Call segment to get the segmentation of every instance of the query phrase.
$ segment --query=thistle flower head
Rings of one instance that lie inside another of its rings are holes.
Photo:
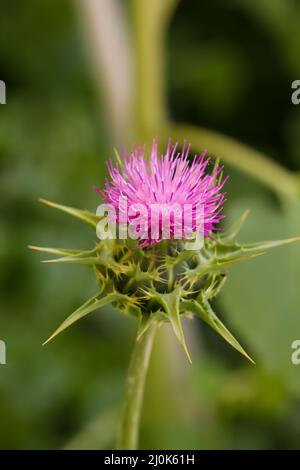
[[[213,231],[217,229],[217,225],[223,217],[222,212],[225,194],[222,190],[226,180],[221,181],[222,166],[216,164],[210,174],[208,170],[210,161],[205,152],[190,159],[189,154],[190,146],[183,145],[181,152],[177,150],[177,144],[172,145],[170,139],[164,155],[159,155],[157,141],[154,139],[149,159],[145,154],[145,147],[136,147],[128,154],[124,153],[123,162],[114,164],[111,160],[107,163],[110,179],[106,179],[105,189],[102,193],[105,201],[116,209],[118,223],[121,215],[130,224],[138,215],[140,227],[140,238],[146,240],[140,242],[140,246],[153,244],[161,240],[162,236],[162,210],[155,218],[151,216],[154,206],[180,211],[179,218],[170,212],[170,238],[174,237],[176,229],[182,232],[180,238],[184,238],[187,220],[190,220],[191,232],[201,231],[203,236],[210,236]],[[126,198],[129,207],[139,209],[142,205],[145,209],[142,214],[138,210],[120,214],[120,197]]]
[[[222,167],[215,165],[212,171],[208,172],[209,161],[204,153],[189,160],[189,146],[178,153],[177,146],[169,143],[164,156],[158,156],[157,143],[154,140],[150,157],[146,157],[144,148],[135,148],[116,165],[108,163],[110,177],[102,194],[106,202],[118,209],[119,197],[127,197],[129,205],[149,207],[153,204],[176,204],[180,207],[190,204],[193,223],[192,230],[198,230],[197,206],[203,206],[204,223],[202,227],[204,236],[203,246],[186,250],[187,243],[165,243],[152,250],[143,250],[143,246],[155,243],[161,240],[159,231],[156,239],[151,238],[153,226],[140,239],[140,245],[135,251],[126,238],[114,239],[107,237],[97,241],[93,248],[87,250],[35,247],[30,248],[60,256],[49,261],[57,263],[83,264],[93,269],[98,287],[98,291],[66,319],[53,334],[48,341],[77,321],[95,310],[110,304],[126,315],[131,314],[139,319],[139,340],[152,324],[170,322],[178,340],[189,358],[181,321],[182,317],[199,317],[218,333],[234,348],[251,360],[246,352],[225,326],[212,309],[211,302],[219,293],[225,283],[227,267],[262,254],[269,249],[299,240],[300,237],[276,241],[242,244],[235,241],[237,235],[248,214],[248,210],[229,232],[218,232],[214,236],[210,236],[223,216],[221,212],[225,197],[222,191],[225,181],[221,182]],[[92,227],[98,235],[98,226],[103,223],[105,216],[51,202],[46,200],[40,200],[45,204],[60,210],[79,219]],[[180,221],[174,216],[170,223],[170,231],[175,235],[177,225]],[[141,226],[149,221],[149,210],[138,220]],[[138,218],[129,211],[126,223]],[[120,223],[124,213],[114,211]],[[160,230],[161,219],[155,223]]]

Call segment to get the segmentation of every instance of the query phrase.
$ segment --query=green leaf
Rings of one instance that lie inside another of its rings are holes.
[[[265,241],[249,244],[243,245],[242,248],[244,251],[248,253],[255,252],[258,250],[265,250],[292,243],[293,243],[300,240],[300,236],[296,236],[298,237],[287,238],[289,239],[277,240]]]
[[[231,254],[228,253],[227,257],[223,257],[214,255],[210,259],[205,261],[201,259],[198,264],[195,268],[185,268],[184,280],[192,284],[192,285],[208,274],[217,273],[230,266],[238,263],[242,261],[251,259],[258,256],[265,254],[263,253],[254,253],[244,254],[238,249],[236,253],[232,252]]]
[[[202,272],[200,268],[201,275],[206,274],[210,272],[220,271],[222,269],[241,262],[242,261],[249,260],[256,257],[261,256],[265,253],[262,252],[244,253],[243,254],[242,250],[238,250],[232,253],[226,257],[218,257],[212,258],[211,262],[206,266],[203,267]]]
[[[300,236],[281,240],[275,240],[265,241],[247,244],[234,243],[230,244],[219,241],[215,246],[215,256],[211,257],[218,263],[222,263],[225,261],[233,261],[238,260],[242,257],[256,256],[262,254],[264,250],[266,250],[280,246],[292,243],[300,240]]]
[[[198,316],[210,326],[218,333],[234,348],[247,358],[250,362],[255,363],[242,347],[238,341],[234,337],[214,312],[210,304],[206,298],[202,295],[200,295],[197,300],[183,300],[181,303],[181,309],[190,311]]]
[[[97,247],[93,249],[81,251],[79,249],[75,254],[75,249],[73,254],[57,258],[41,261],[44,263],[65,263],[70,264],[95,265],[99,265],[108,268],[113,269],[117,275],[117,273],[123,273],[127,269],[127,265],[121,265],[114,260],[113,258],[103,251],[99,251]],[[40,251],[56,252],[54,250],[50,251],[52,249],[45,249]]]
[[[249,215],[250,211],[249,207],[248,209],[245,210],[241,216],[232,226],[225,235],[226,236],[222,237],[222,240],[226,241],[230,241],[235,239],[239,233],[241,229]]]
[[[219,272],[226,268],[245,260],[251,259],[255,257],[263,255],[265,250],[292,243],[296,241],[300,240],[300,236],[286,239],[266,241],[248,244],[232,243],[227,243],[221,239],[214,242],[208,241],[207,245],[204,249],[204,257],[202,252],[198,252],[198,265],[194,268],[186,268],[184,276],[184,280],[188,282],[192,285],[208,274]]]
[[[48,343],[52,339],[78,320],[97,309],[102,307],[113,302],[113,301],[117,299],[117,293],[110,293],[103,297],[101,297],[101,293],[98,292],[97,294],[88,300],[80,307],[67,318],[59,327],[43,344],[44,345]]]
[[[66,256],[59,258],[51,259],[41,261],[44,263],[61,263],[78,264],[93,265],[97,264],[102,265],[108,265],[98,256],[89,256],[90,253],[87,252],[85,257],[84,252],[80,252],[78,255],[70,256]]]
[[[206,272],[209,272],[210,268],[213,270],[218,270],[233,264],[239,263],[241,261],[253,258],[259,256],[263,255],[265,250],[271,249],[277,247],[295,242],[300,240],[300,237],[287,238],[289,239],[277,240],[265,241],[248,244],[242,244],[236,243],[232,244],[228,244],[221,242],[217,243],[215,247],[215,255],[208,264],[206,268]]]
[[[165,311],[173,328],[174,332],[182,347],[190,363],[192,362],[190,355],[187,348],[185,340],[181,322],[180,315],[179,303],[181,295],[181,290],[177,289],[170,293],[161,294],[159,300]]]
[[[38,246],[28,245],[28,248],[37,251],[44,252],[58,255],[63,256],[67,256],[78,255],[83,252],[81,251],[83,250],[79,250],[73,249],[75,250],[69,249],[65,249],[46,247],[42,247]]]
[[[44,204],[51,207],[55,208],[75,217],[90,225],[95,229],[97,225],[101,218],[94,214],[88,211],[82,210],[67,206],[58,204],[48,200],[40,198],[39,201]]]

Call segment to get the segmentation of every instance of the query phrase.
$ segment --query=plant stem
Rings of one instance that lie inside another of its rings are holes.
[[[135,75],[136,82],[135,111],[135,116],[138,134],[144,140],[152,139],[156,128],[160,128],[161,123],[165,121],[167,116],[165,85],[165,37],[170,18],[179,0],[130,0],[133,37],[134,38],[133,45],[136,66]]]
[[[90,65],[91,76],[96,86],[95,89],[99,97],[100,110],[102,114],[103,104],[106,105],[105,115],[108,122],[107,131],[114,145],[124,144],[131,134],[132,120],[133,82],[133,63],[132,50],[128,25],[126,20],[125,5],[117,0],[76,0],[74,3],[76,10],[88,61]]]
[[[225,162],[233,166],[256,179],[274,191],[282,200],[294,201],[299,198],[299,186],[296,175],[283,167],[263,154],[231,138],[211,130],[184,124],[171,124],[167,128],[162,131],[166,139],[171,136],[176,140],[181,141],[185,139],[192,143],[193,149],[202,151],[205,147],[212,153],[219,157]]]
[[[142,337],[138,340],[139,329],[138,331],[128,370],[125,389],[125,394],[120,432],[117,445],[117,449],[122,450],[136,450],[138,447],[139,424],[143,400],[145,381],[149,364],[153,341],[157,325],[152,325],[143,333]]]

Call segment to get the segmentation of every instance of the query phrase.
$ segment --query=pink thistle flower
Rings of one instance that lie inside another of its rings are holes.
[[[145,146],[134,147],[129,154],[124,153],[123,162],[114,164],[111,160],[107,162],[110,179],[106,178],[105,191],[99,190],[103,197],[106,204],[110,204],[115,208],[117,223],[124,218],[129,225],[138,217],[140,238],[139,246],[145,246],[149,247],[165,238],[186,238],[185,225],[188,215],[191,219],[191,231],[195,233],[200,231],[202,235],[210,237],[213,231],[220,229],[216,226],[223,217],[222,212],[225,194],[222,190],[227,178],[221,181],[222,166],[216,163],[210,175],[207,171],[210,161],[206,156],[206,151],[189,159],[190,145],[183,144],[181,152],[177,152],[177,144],[173,145],[169,139],[165,155],[158,156],[158,149],[157,140],[154,138],[150,158],[145,155]],[[170,237],[163,236],[163,215],[160,211],[158,218],[153,219],[151,209],[152,205],[157,205],[180,208],[182,213],[176,218],[175,210],[169,213],[170,219],[169,225]],[[139,208],[142,204],[146,209],[146,214],[136,210],[136,214],[120,213],[120,197],[127,198],[128,207]],[[176,230],[180,232],[181,237],[175,236]],[[198,207],[202,208],[199,214]]]

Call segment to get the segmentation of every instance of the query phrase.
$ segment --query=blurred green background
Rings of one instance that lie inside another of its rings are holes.
[[[83,267],[42,265],[39,257],[27,249],[28,244],[88,248],[95,238],[94,232],[77,221],[38,204],[39,197],[95,211],[99,198],[92,187],[102,185],[106,174],[104,160],[112,155],[112,147],[130,144],[160,133],[155,120],[160,111],[174,121],[207,127],[231,136],[270,156],[271,160],[297,175],[300,163],[300,108],[291,104],[291,82],[300,78],[300,3],[296,0],[238,0],[164,1],[174,10],[168,21],[166,38],[161,31],[149,28],[148,42],[144,39],[151,17],[145,0],[109,2],[123,7],[120,19],[125,22],[132,54],[133,79],[145,75],[133,88],[128,109],[112,109],[105,59],[96,66],[98,46],[85,1],[31,0],[24,2],[2,0],[0,22],[0,77],[7,85],[7,104],[0,106],[1,223],[0,242],[1,309],[0,318],[0,338],[7,344],[7,365],[0,365],[0,449],[113,448],[124,381],[136,326],[134,320],[125,318],[111,309],[102,310],[81,321],[44,349],[41,344],[66,316],[94,292],[96,287],[92,273]],[[242,448],[293,449],[300,447],[300,366],[291,364],[292,342],[300,337],[300,246],[282,248],[230,270],[229,280],[215,306],[221,317],[258,363],[255,367],[249,364],[203,324],[197,321],[185,325],[194,365],[188,364],[166,328],[157,338],[147,383],[141,430],[141,448],[238,449]],[[241,240],[248,242],[300,235],[300,199],[284,200],[268,187],[238,168],[238,164],[225,165],[231,181],[227,184],[226,226],[249,207],[252,213],[241,233]],[[125,83],[124,56],[116,57],[119,48],[108,41],[109,34],[120,33],[119,23],[109,22],[115,16],[105,0],[96,1],[101,7],[102,21],[108,27],[106,50],[114,63],[112,77],[119,78],[116,87]],[[160,83],[162,44],[165,38],[164,86]],[[148,87],[157,86],[159,107],[147,93]],[[161,6],[160,22],[168,15]],[[158,92],[165,89],[165,104]],[[153,123],[148,124],[148,112],[153,114]],[[146,61],[152,49],[154,61]]]

